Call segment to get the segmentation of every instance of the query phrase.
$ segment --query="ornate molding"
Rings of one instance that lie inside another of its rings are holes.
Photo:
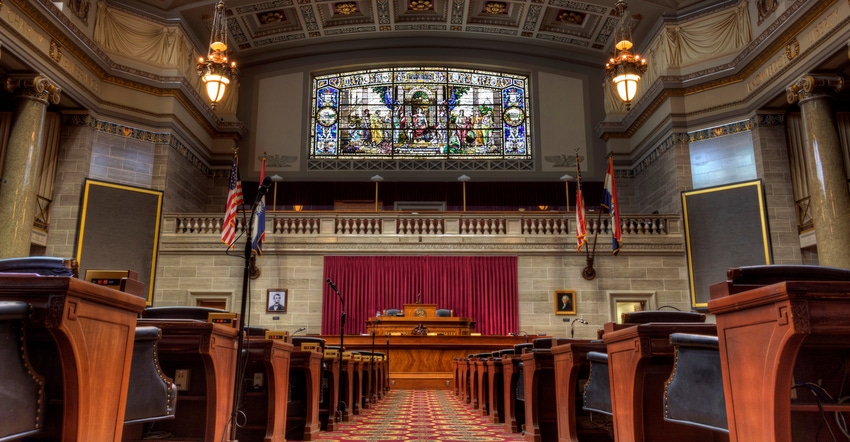
[[[843,90],[845,81],[843,76],[839,75],[824,75],[808,74],[799,78],[786,88],[786,97],[789,104],[793,104],[798,101],[801,104],[806,101],[817,98],[830,97],[832,93],[836,93]]]

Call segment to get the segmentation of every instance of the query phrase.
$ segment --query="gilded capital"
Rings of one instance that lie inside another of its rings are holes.
[[[799,78],[786,88],[786,95],[788,103],[792,104],[820,96],[827,96],[833,93],[841,91],[844,86],[844,77],[840,75],[822,75],[808,74]]]
[[[59,104],[61,97],[61,87],[48,78],[42,75],[13,75],[6,77],[5,87],[8,92],[17,92],[19,95],[54,104]]]

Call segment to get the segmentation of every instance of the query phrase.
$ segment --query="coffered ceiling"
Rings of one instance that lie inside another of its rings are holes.
[[[267,60],[279,52],[333,42],[369,41],[373,48],[377,42],[391,43],[395,38],[420,39],[422,46],[438,40],[444,45],[463,45],[471,41],[493,45],[512,46],[521,52],[544,53],[548,56],[595,65],[603,64],[611,51],[611,42],[617,19],[613,12],[615,0],[574,1],[570,0],[267,0],[263,1],[229,0],[226,4],[231,45],[242,66]],[[179,19],[184,23],[202,47],[208,42],[214,3],[210,0],[135,0],[118,2],[114,6],[133,9],[165,19]],[[627,3],[636,42],[647,36],[663,17],[677,17],[698,12],[727,3],[707,0],[633,0]]]

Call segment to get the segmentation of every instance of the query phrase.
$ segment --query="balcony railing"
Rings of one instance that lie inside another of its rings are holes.
[[[403,253],[424,249],[449,253],[456,251],[506,253],[546,253],[573,249],[575,242],[575,212],[458,212],[454,211],[422,212],[381,211],[377,212],[337,211],[285,212],[266,212],[266,251],[273,249],[280,251],[295,250],[319,253],[325,251],[364,252],[388,250]],[[627,215],[621,217],[624,251],[632,253],[680,253],[684,250],[679,215]],[[163,251],[185,251],[189,248],[206,249],[197,243],[218,242],[222,225],[223,214],[165,214],[162,232]],[[588,236],[591,242],[597,237],[600,244],[611,241],[611,217],[590,213],[587,218]],[[236,234],[244,233],[246,220],[239,218]]]

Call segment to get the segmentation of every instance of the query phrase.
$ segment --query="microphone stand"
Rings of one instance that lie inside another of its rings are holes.
[[[570,332],[571,338],[574,338],[574,328],[575,322],[579,322],[583,324],[589,324],[582,318],[575,318],[571,323],[571,328]]]
[[[243,343],[245,335],[245,329],[246,309],[249,297],[250,264],[252,252],[253,234],[253,221],[257,205],[261,197],[265,195],[268,191],[268,186],[265,179],[262,184],[258,189],[258,194],[256,199],[251,208],[251,214],[248,222],[246,226],[246,239],[243,258],[244,262],[240,314],[238,324],[236,366],[232,410],[230,423],[231,427],[231,442],[238,442],[237,435],[237,417],[239,413],[245,365],[243,362]],[[270,179],[268,183],[270,186]]]
[[[385,358],[386,362],[387,380],[389,379],[389,375],[390,363],[389,359],[390,353],[390,339],[388,333],[386,336],[386,356]],[[386,389],[388,392],[389,387],[387,383],[387,387]]]
[[[344,329],[346,318],[344,298],[330,278],[327,278],[327,282],[339,298],[341,306],[340,325],[340,347],[338,357],[339,359],[340,369],[342,369],[344,346],[343,347],[344,339]],[[339,397],[333,419],[336,419],[336,412],[341,412],[341,397]],[[339,376],[337,380],[337,391],[339,391],[341,382],[341,376]]]
[[[372,327],[372,331],[371,360],[371,364],[370,379],[373,379],[374,382],[371,394],[371,403],[377,403],[376,391],[377,393],[377,373],[375,370],[375,337],[377,324],[380,323],[380,320],[376,318],[374,323]]]

